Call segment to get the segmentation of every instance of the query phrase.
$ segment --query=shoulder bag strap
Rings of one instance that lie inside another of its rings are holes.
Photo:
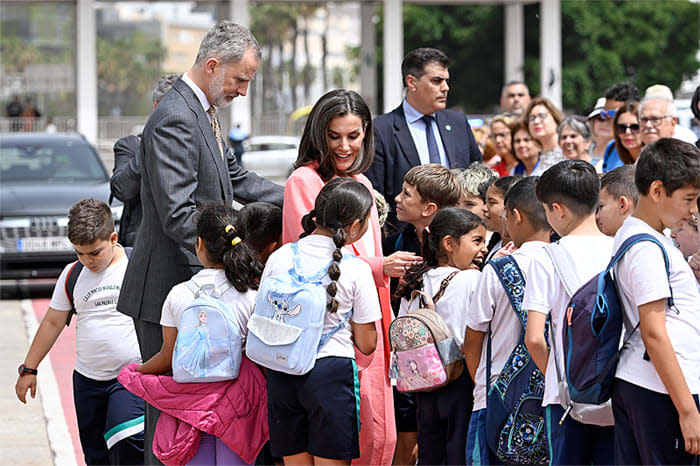
[[[554,264],[554,268],[568,295],[570,299],[576,291],[580,288],[582,284],[575,266],[574,259],[566,249],[560,243],[552,243],[545,245],[544,249]]]

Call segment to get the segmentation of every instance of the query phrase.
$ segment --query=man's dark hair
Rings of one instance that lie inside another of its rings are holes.
[[[609,100],[613,100],[622,102],[631,101],[639,102],[641,98],[640,91],[636,86],[629,82],[621,82],[613,85],[606,90],[604,97]]]
[[[676,190],[687,187],[700,187],[700,149],[691,144],[672,138],[662,138],[643,148],[636,166],[635,183],[640,195],[648,195],[651,184],[657,180],[662,182],[667,196],[671,196]]]
[[[404,58],[401,67],[404,88],[406,85],[406,76],[411,75],[419,79],[423,76],[426,65],[431,63],[435,63],[445,68],[448,68],[448,57],[440,50],[433,48],[421,48],[410,51]]]
[[[546,170],[537,182],[536,192],[539,200],[551,208],[554,202],[566,206],[576,217],[583,217],[594,213],[599,203],[600,180],[592,164],[579,160],[568,160],[559,163]]]
[[[700,100],[700,84],[695,90],[691,100],[691,110],[696,119],[700,122],[700,110],[698,107],[698,103]]]
[[[88,245],[93,243],[98,240],[109,240],[111,235],[114,231],[114,223],[112,213],[108,205],[103,202],[92,198],[79,201],[71,207],[68,217],[68,238],[73,245]]]
[[[636,206],[639,196],[639,192],[636,187],[635,182],[635,165],[624,165],[604,174],[601,178],[601,189],[606,189],[607,193],[616,199],[622,196],[624,196],[633,201],[633,204]]]
[[[513,185],[508,191],[505,197],[505,208],[509,211],[516,209],[520,212],[525,215],[530,224],[539,231],[550,230],[551,228],[547,220],[545,211],[540,201],[537,196],[536,187],[539,177],[535,176],[531,176],[522,179]]]

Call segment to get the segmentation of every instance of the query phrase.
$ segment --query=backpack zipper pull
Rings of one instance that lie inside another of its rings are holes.
[[[562,425],[566,418],[569,414],[572,409],[573,406],[570,402],[569,404],[566,408],[560,420],[559,421],[559,425]]]

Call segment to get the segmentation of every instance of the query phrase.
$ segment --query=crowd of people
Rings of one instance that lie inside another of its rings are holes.
[[[161,79],[153,92],[154,109],[141,135],[117,142],[112,189],[126,207],[119,237],[108,205],[93,199],[80,201],[69,211],[68,236],[79,258],[59,276],[49,307],[20,369],[15,392],[21,401],[36,393],[38,368],[74,311],[77,315],[77,355],[73,386],[81,444],[87,464],[532,464],[696,464],[700,450],[700,240],[698,230],[700,151],[680,130],[670,89],[656,84],[643,95],[629,82],[612,85],[587,117],[566,116],[546,97],[531,97],[525,82],[506,83],[501,96],[502,114],[491,119],[488,139],[481,148],[464,114],[446,109],[450,80],[447,56],[435,48],[409,51],[401,66],[406,97],[394,111],[373,118],[361,95],[343,88],[328,92],[315,103],[305,125],[294,170],[283,188],[243,169],[223,138],[216,111],[246,93],[260,62],[260,47],[248,29],[226,20],[209,30],[189,71]],[[571,315],[571,274],[577,278],[575,290],[604,271],[618,249],[624,257],[612,265],[625,331],[610,402],[582,407],[570,402],[561,369],[565,365],[564,318]],[[501,412],[506,393],[520,401],[516,410]],[[528,376],[525,384],[514,384],[521,372]],[[245,205],[238,212],[231,207],[234,199]],[[570,274],[560,274],[562,256]],[[648,240],[630,245],[641,234]]]

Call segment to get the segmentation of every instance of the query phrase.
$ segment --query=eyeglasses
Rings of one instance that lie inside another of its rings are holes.
[[[617,123],[616,128],[618,133],[626,133],[628,129],[629,129],[632,134],[636,134],[640,132],[640,125],[638,124],[632,124],[628,125]]]
[[[538,120],[544,121],[549,115],[549,113],[539,113],[537,114],[531,114],[527,119],[530,123],[534,123]]]
[[[491,133],[491,137],[495,140],[499,139],[500,138],[504,139],[508,137],[509,133],[504,132],[502,133]]]
[[[663,120],[668,118],[672,118],[672,116],[670,115],[663,115],[665,116],[644,117],[640,118],[640,121],[642,125],[646,125],[647,123],[651,122],[653,126],[658,126]]]

